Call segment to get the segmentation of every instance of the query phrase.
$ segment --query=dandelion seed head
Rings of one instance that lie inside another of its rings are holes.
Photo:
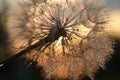
[[[91,78],[93,78],[95,74],[100,67],[104,68],[105,63],[110,57],[110,56],[113,52],[113,42],[110,38],[110,36],[105,33],[104,30],[104,26],[107,22],[106,11],[105,6],[100,4],[100,1],[96,0],[74,0],[76,1],[70,0],[64,0],[59,2],[58,0],[55,2],[52,0],[43,1],[37,0],[34,1],[32,0],[27,1],[17,2],[21,8],[19,8],[23,10],[18,14],[22,16],[18,16],[14,15],[15,19],[17,19],[18,20],[17,25],[17,29],[16,29],[16,25],[11,24],[13,25],[11,26],[15,26],[13,29],[20,30],[19,31],[17,35],[16,36],[18,37],[13,36],[13,45],[15,44],[23,38],[21,45],[21,46],[16,45],[19,51],[27,47],[33,46],[36,47],[25,55],[25,56],[27,60],[32,60],[38,63],[37,64],[37,65],[43,68],[45,77],[48,79],[54,78],[57,79],[63,79],[68,78],[72,80],[75,80],[83,77],[88,76]],[[9,21],[9,23],[15,23],[14,22],[14,21]],[[10,35],[12,35],[16,32],[12,32],[12,34]]]

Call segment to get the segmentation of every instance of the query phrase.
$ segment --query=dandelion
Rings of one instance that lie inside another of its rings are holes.
[[[37,62],[38,66],[43,68],[44,72],[44,76],[48,79],[59,79],[61,80],[66,79],[77,80],[87,76],[93,79],[94,75],[96,72],[100,67],[104,68],[105,63],[110,57],[110,56],[113,52],[113,42],[110,37],[109,35],[104,32],[104,27],[107,23],[108,22],[107,17],[107,10],[104,3],[102,1],[96,0],[77,0],[73,1],[73,0],[56,1],[56,2],[52,0],[32,0],[24,1],[26,0],[17,1],[17,6],[18,4],[17,10],[19,10],[19,13],[11,12],[9,24],[9,28],[11,28],[10,34],[11,38],[11,44],[13,45],[13,49],[16,53],[23,54],[25,58],[29,61],[31,60]]]

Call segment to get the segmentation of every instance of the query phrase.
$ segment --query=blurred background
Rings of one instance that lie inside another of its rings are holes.
[[[98,72],[95,76],[95,80],[120,80],[120,19],[120,0],[106,0],[108,7],[109,5],[110,11],[110,17],[111,21],[110,26],[111,28],[107,31],[113,36],[114,36],[116,43],[114,49],[115,51],[113,56],[112,54],[112,58],[106,63],[106,67],[105,70],[100,69]],[[23,59],[17,59],[19,60],[12,61],[9,63],[5,65],[1,65],[0,63],[0,80],[44,80],[43,76],[40,74],[42,74],[42,70],[35,65],[37,63],[34,63],[29,67],[28,68],[25,64],[25,60]],[[0,0],[0,59],[2,59],[6,56],[10,56],[11,55],[10,52],[9,47],[8,34],[6,29],[7,15],[7,11],[9,8],[9,4],[8,0]],[[85,78],[84,80],[90,80],[89,78]]]

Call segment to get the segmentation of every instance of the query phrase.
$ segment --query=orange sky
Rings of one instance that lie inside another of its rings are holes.
[[[110,21],[108,25],[108,32],[114,37],[118,39],[120,39],[120,10],[114,10],[116,11],[112,11],[110,15]]]

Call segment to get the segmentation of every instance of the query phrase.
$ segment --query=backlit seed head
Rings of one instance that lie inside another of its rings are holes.
[[[110,56],[113,52],[113,42],[110,37],[110,36],[105,33],[104,31],[104,27],[107,23],[107,10],[105,6],[101,1],[97,0],[64,0],[59,2],[52,0],[43,1],[39,0],[31,0],[27,1],[23,0],[25,1],[17,1],[18,6],[20,11],[20,13],[13,13],[16,15],[11,15],[13,20],[19,20],[14,25],[15,21],[9,21],[9,23],[12,23],[10,26],[12,29],[16,29],[17,33],[16,35],[12,35],[16,32],[11,32],[11,35],[13,43],[12,43],[17,52],[29,47],[35,45],[34,48],[25,55],[26,59],[31,60],[37,62],[37,65],[43,68],[45,77],[48,79],[54,78],[57,79],[64,79],[68,78],[72,80],[75,80],[81,78],[85,76],[89,76],[92,80],[94,75],[94,74],[100,67],[104,68],[105,63],[110,57]]]

